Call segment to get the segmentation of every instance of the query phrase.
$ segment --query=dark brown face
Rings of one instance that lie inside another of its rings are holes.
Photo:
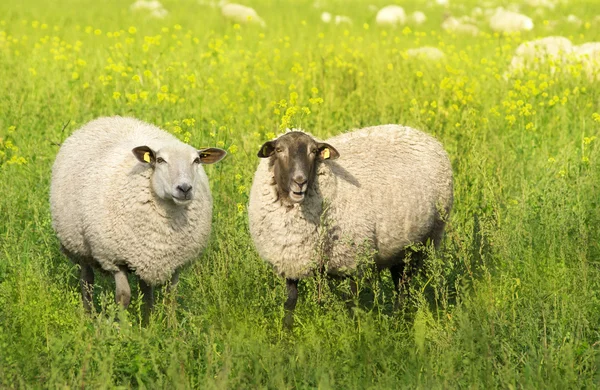
[[[337,150],[328,144],[318,142],[305,133],[298,131],[293,131],[287,133],[275,140],[267,142],[263,145],[258,153],[258,157],[263,158],[269,157],[280,196],[288,199],[293,203],[301,203],[304,199],[307,191],[314,181],[316,170],[316,164],[327,159],[335,159],[339,157]]]

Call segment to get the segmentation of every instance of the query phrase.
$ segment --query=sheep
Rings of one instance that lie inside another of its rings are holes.
[[[225,1],[220,2],[221,13],[225,18],[233,22],[238,23],[246,24],[251,23],[256,23],[263,27],[267,26],[264,21],[257,13],[253,8],[238,4],[234,3],[229,3]]]
[[[376,18],[376,24],[383,26],[393,26],[402,25],[406,23],[406,14],[403,8],[399,6],[395,5],[390,5],[380,9],[377,13]]]
[[[478,27],[472,24],[462,22],[458,19],[454,17],[450,16],[443,21],[441,26],[443,30],[453,33],[460,34],[476,36],[478,35],[480,31]]]
[[[129,7],[133,11],[145,11],[149,12],[149,15],[156,18],[161,19],[165,18],[168,14],[168,12],[158,0],[138,0]]]
[[[411,14],[410,19],[412,22],[413,23],[417,25],[420,25],[426,22],[427,18],[425,14],[423,12],[419,11],[416,11]]]
[[[573,49],[576,61],[581,63],[582,69],[584,73],[590,81],[592,81],[600,79],[600,42],[589,42],[578,46],[574,46]]]
[[[347,16],[341,15],[335,15],[335,16],[328,12],[323,12],[321,15],[321,21],[325,23],[329,23],[333,20],[336,25],[346,24],[347,25],[352,25],[353,23],[351,18]]]
[[[146,320],[153,304],[153,287],[171,280],[171,287],[177,283],[180,268],[197,257],[207,243],[211,228],[212,200],[207,177],[201,165],[216,163],[227,154],[223,149],[211,148],[197,150],[157,127],[135,119],[115,116],[99,118],[88,123],[65,140],[61,146],[53,166],[50,194],[52,224],[60,242],[63,253],[80,267],[80,284],[84,307],[89,313],[93,306],[94,267],[113,275],[116,283],[115,300],[125,308],[129,305],[131,295],[127,275],[130,270],[139,277],[140,288],[144,296]]]
[[[327,275],[351,276],[356,270],[360,247],[365,248],[364,244],[376,251],[375,262],[379,269],[390,268],[395,289],[398,293],[410,274],[405,268],[405,256],[410,253],[418,263],[423,253],[407,248],[412,244],[425,244],[429,239],[438,248],[453,201],[453,182],[450,161],[441,144],[431,136],[414,129],[397,125],[381,125],[353,131],[322,142],[303,131],[292,130],[262,145],[258,153],[261,159],[254,176],[248,204],[249,231],[259,255],[273,266],[275,272],[286,280],[288,298],[284,305],[286,311],[285,326],[293,324],[293,311],[296,305],[298,280],[315,275],[326,261]]]
[[[427,46],[416,48],[406,50],[407,57],[415,57],[424,60],[438,61],[443,60],[445,56],[444,52],[439,49],[435,47]]]
[[[490,26],[492,30],[498,32],[511,33],[523,31],[528,31],[533,30],[534,24],[531,18],[517,12],[505,10],[501,7],[498,7],[490,19]]]
[[[336,15],[334,21],[336,25],[346,24],[347,25],[352,25],[353,23],[351,18],[347,16],[343,15]]]
[[[582,25],[583,23],[583,21],[575,15],[571,14],[569,14],[566,19],[566,22],[574,25],[578,27]]]
[[[549,71],[553,74],[569,61],[569,55],[573,50],[573,46],[570,40],[561,36],[550,36],[535,40],[526,42],[518,46],[512,59],[508,70],[505,75],[505,78],[515,75],[521,74],[525,69],[539,69],[540,65],[546,64],[550,59],[553,63]]]

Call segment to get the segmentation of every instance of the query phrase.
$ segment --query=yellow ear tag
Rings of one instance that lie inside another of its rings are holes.
[[[325,159],[329,159],[330,157],[330,150],[327,148],[325,148],[322,152],[322,158]]]
[[[150,161],[150,154],[149,152],[145,152],[143,158],[144,161],[148,163],[150,163],[151,159]]]

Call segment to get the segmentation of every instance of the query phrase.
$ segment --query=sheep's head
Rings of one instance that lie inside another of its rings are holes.
[[[174,144],[162,148],[156,151],[147,146],[138,146],[131,151],[139,161],[152,167],[153,171],[151,181],[153,191],[160,199],[171,200],[178,205],[188,204],[194,197],[202,171],[201,164],[211,164],[219,161],[227,154],[224,150],[216,148],[210,148],[197,150],[189,145]]]
[[[307,134],[299,131],[291,131],[274,140],[266,142],[261,147],[257,157],[264,158],[270,158],[270,165],[273,170],[279,196],[293,203],[301,203],[304,199],[308,188],[312,186],[316,173],[316,163],[329,159],[335,159],[339,157],[337,150],[328,144],[317,141]]]

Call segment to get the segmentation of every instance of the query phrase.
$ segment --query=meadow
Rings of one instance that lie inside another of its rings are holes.
[[[164,0],[168,15],[161,20],[130,10],[128,1],[53,0],[7,0],[0,2],[0,350],[0,388],[562,388],[600,387],[600,148],[600,82],[588,79],[575,65],[557,73],[543,67],[506,79],[502,77],[517,46],[528,39],[562,34],[576,43],[600,41],[600,3],[589,0],[560,1],[554,10],[522,6],[520,11],[533,15],[534,30],[510,35],[495,34],[482,22],[479,36],[454,35],[439,29],[444,13],[469,14],[479,2],[455,0],[446,8],[424,0],[398,2],[409,12],[421,9],[429,18],[422,26],[407,25],[394,29],[378,27],[368,5],[385,6],[387,1],[323,0],[319,10],[308,0],[248,0],[266,22],[266,28],[228,23],[217,10],[193,0]],[[317,278],[301,283],[294,330],[282,328],[285,283],[257,255],[248,232],[246,208],[259,146],[288,127],[302,128],[323,139],[352,129],[386,123],[409,125],[435,135],[449,152],[454,171],[455,202],[441,249],[427,258],[423,273],[410,284],[410,300],[396,311],[389,272],[362,274],[359,300],[349,314],[344,298],[348,283]],[[48,198],[51,167],[61,141],[87,121],[103,115],[133,116],[156,124],[195,146],[218,146],[229,151],[226,160],[206,168],[215,201],[211,244],[199,259],[183,271],[173,304],[161,294],[149,324],[143,327],[137,285],[131,277],[133,302],[126,313],[114,305],[114,280],[97,276],[95,317],[85,314],[79,293],[78,269],[61,254],[51,223]],[[447,55],[439,62],[407,57],[405,50],[425,45],[437,47]],[[324,24],[319,19],[323,10],[352,17],[353,25]],[[566,23],[567,14],[577,14],[582,24]],[[498,0],[487,2],[495,6],[509,3]]]

